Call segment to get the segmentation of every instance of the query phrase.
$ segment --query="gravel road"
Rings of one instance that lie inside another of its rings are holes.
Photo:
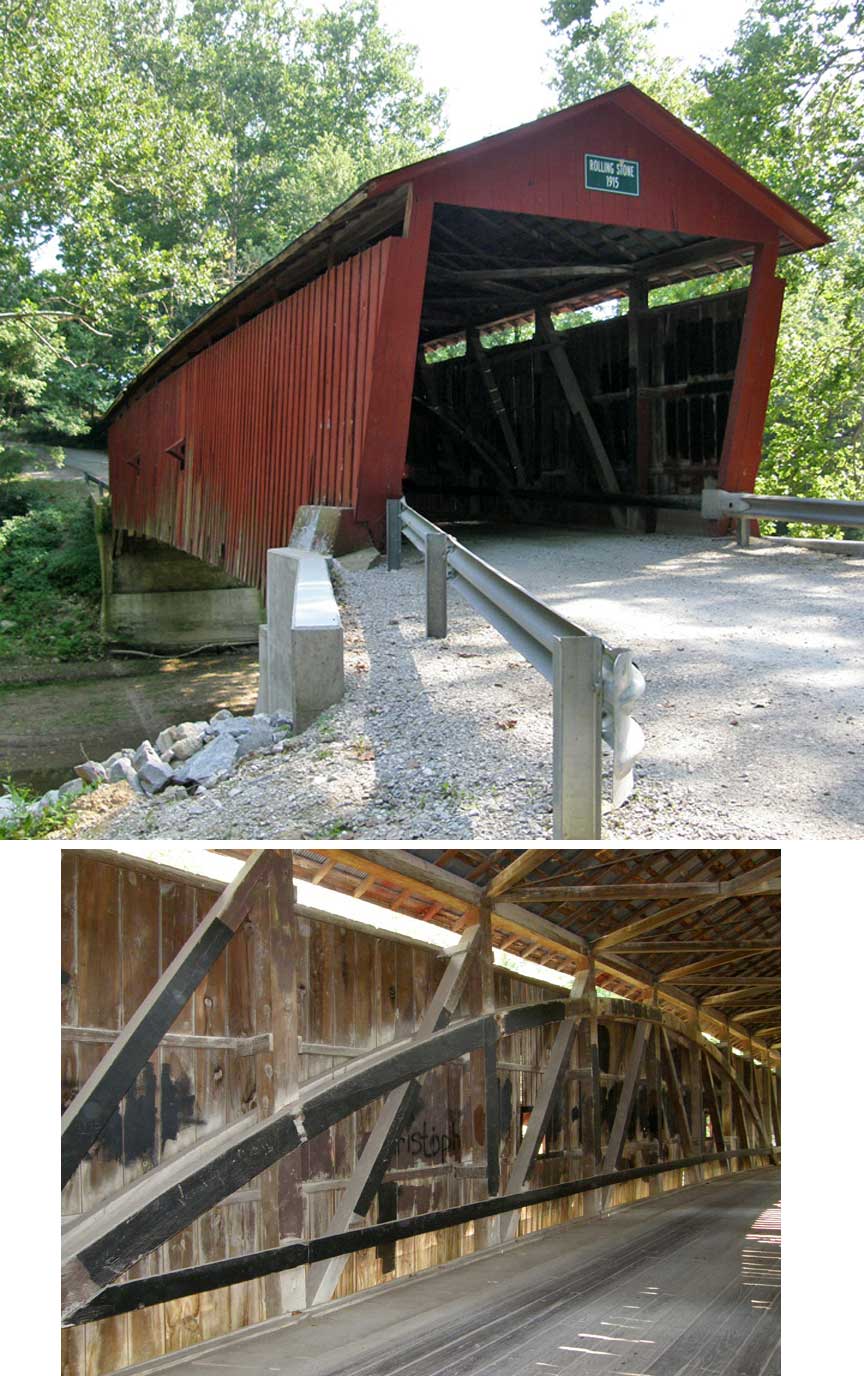
[[[638,715],[648,738],[630,803],[605,817],[604,835],[630,839],[697,840],[856,837],[864,835],[864,606],[864,558],[849,559],[775,547],[739,551],[730,543],[682,536],[637,536],[529,529],[499,534],[464,529],[459,538],[564,613],[618,645],[631,646],[649,684]],[[481,838],[493,841],[551,838],[551,690],[542,678],[454,594],[447,641],[424,640],[421,565],[408,550],[402,571],[339,572],[346,636],[346,698],[280,754],[248,761],[231,778],[199,797],[167,802],[139,800],[76,834],[90,837],[257,838]]]

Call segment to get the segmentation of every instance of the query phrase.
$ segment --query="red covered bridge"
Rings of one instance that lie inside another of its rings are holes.
[[[345,507],[380,540],[386,498],[405,492],[433,517],[621,520],[627,500],[698,494],[711,479],[727,489],[751,490],[758,467],[784,284],[776,275],[778,256],[824,245],[826,234],[638,89],[628,85],[580,105],[376,179],[214,305],[144,368],[108,412],[114,528],[172,544],[250,584],[263,585],[267,548],[287,544],[296,510],[305,503]],[[749,287],[648,309],[651,289],[751,264]],[[629,313],[562,330],[563,316],[614,298],[627,298]]]

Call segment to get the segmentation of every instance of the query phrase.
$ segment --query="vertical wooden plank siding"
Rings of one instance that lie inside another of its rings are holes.
[[[254,902],[247,919],[171,1029],[175,1035],[245,1038],[269,1034],[273,1042],[249,1055],[236,1048],[162,1045],[64,1191],[63,1212],[68,1218],[95,1207],[137,1175],[247,1115],[267,1115],[293,1098],[299,1085],[348,1064],[345,1049],[360,1052],[412,1034],[441,978],[442,957],[409,941],[295,914],[290,867],[287,863]],[[111,1043],[73,1034],[86,1028],[119,1031],[212,904],[213,892],[197,885],[155,878],[133,865],[98,862],[83,852],[66,853],[62,871],[63,1051],[63,1093],[69,1095]],[[379,1113],[380,1104],[371,1104],[314,1138],[141,1260],[125,1279],[187,1267],[325,1232]],[[402,1134],[368,1217],[370,1223],[486,1198],[487,1102],[482,1050],[437,1068],[423,1078],[417,1112]],[[305,1272],[298,1270],[180,1299],[63,1332],[63,1376],[102,1376],[305,1306]],[[604,1025],[600,1000],[598,1029],[582,1021],[527,1184],[540,1186],[595,1173],[615,1112],[617,1089],[612,1087],[634,1033],[629,1025]],[[512,1034],[499,1044],[497,1074],[502,1188],[506,1189],[558,1030],[552,1026]],[[337,1295],[348,1295],[494,1245],[499,1231],[490,1219],[354,1254],[345,1265]],[[647,1065],[639,1078],[620,1156],[624,1165],[656,1160],[663,1143],[657,1046],[652,1036]],[[548,988],[498,969],[475,968],[461,996],[457,1017],[478,1014],[493,994],[498,1008],[548,996]],[[598,1201],[587,1195],[521,1209],[519,1229],[523,1235],[597,1210]],[[609,1191],[613,1207],[684,1183],[679,1172],[656,1184],[629,1182]]]
[[[371,372],[367,362],[375,350],[393,240],[387,239],[337,266],[202,351],[132,403],[110,428],[109,443],[114,526],[169,543],[230,572],[247,583],[263,586],[267,548],[287,544],[297,506],[308,502],[354,507],[369,405]],[[166,450],[182,438],[186,446],[184,469]]]

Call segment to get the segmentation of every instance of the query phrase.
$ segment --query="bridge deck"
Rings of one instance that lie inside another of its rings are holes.
[[[450,1376],[588,1376],[776,1376],[779,1372],[780,1306],[779,1170],[762,1170],[651,1200],[610,1217],[575,1223],[498,1253],[431,1272],[295,1321],[284,1320],[145,1367],[147,1371],[178,1370],[201,1376],[266,1376]]]

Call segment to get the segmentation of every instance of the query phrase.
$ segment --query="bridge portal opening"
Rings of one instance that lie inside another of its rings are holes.
[[[654,530],[659,510],[681,510],[667,522],[697,525],[701,489],[717,482],[747,298],[746,285],[672,302],[652,294],[659,289],[749,265],[753,246],[681,233],[441,204],[435,207],[422,310],[404,488],[408,501],[436,521],[555,522]]]

